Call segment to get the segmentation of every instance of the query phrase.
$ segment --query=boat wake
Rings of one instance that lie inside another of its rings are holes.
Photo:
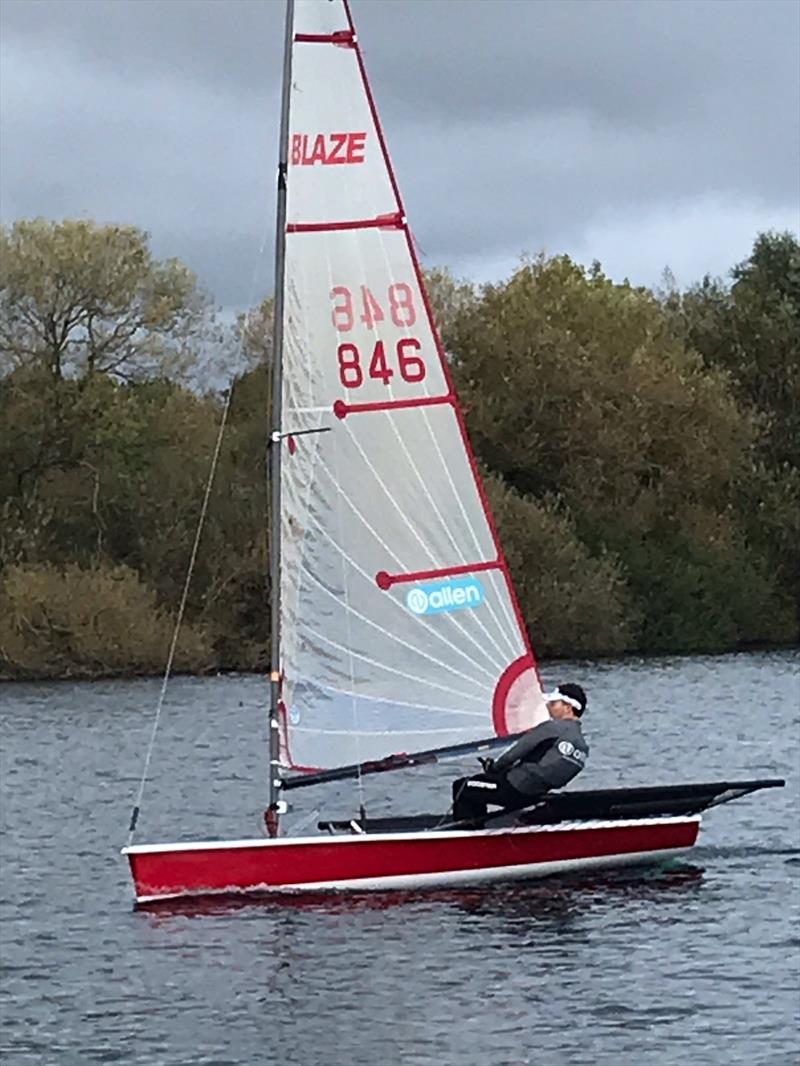
[[[782,860],[783,864],[800,865],[800,848],[794,847],[789,848],[762,846],[749,847],[745,845],[724,846],[711,845],[698,845],[693,852],[693,859],[709,864],[727,861],[742,865],[755,865],[757,861],[765,859],[773,859]]]

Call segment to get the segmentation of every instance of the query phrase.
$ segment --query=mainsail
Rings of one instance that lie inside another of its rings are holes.
[[[321,769],[518,731],[546,716],[536,669],[455,396],[346,3],[342,0],[295,0],[289,114],[282,369],[280,586],[282,761],[297,769]]]

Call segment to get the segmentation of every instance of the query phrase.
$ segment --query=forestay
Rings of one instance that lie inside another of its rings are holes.
[[[534,659],[522,627],[504,558],[496,538],[448,374],[346,5],[342,0],[296,0],[290,108],[283,365],[281,571],[283,761],[299,769],[322,768],[521,730],[545,716]]]

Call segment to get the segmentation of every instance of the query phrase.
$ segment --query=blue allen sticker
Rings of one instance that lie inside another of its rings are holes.
[[[480,581],[472,576],[459,579],[415,586],[406,593],[406,606],[414,614],[422,616],[468,608],[475,608],[485,600],[484,589]]]

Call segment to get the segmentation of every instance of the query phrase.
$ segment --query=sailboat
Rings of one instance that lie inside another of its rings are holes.
[[[703,809],[779,782],[769,780],[555,793],[514,814],[497,812],[476,824],[458,823],[444,809],[436,814],[370,818],[362,808],[351,817],[319,821],[315,835],[286,835],[287,795],[302,787],[401,770],[501,747],[548,716],[540,675],[466,431],[367,76],[347,0],[287,0],[277,197],[275,326],[270,447],[272,599],[268,837],[256,839],[126,846],[137,902],[206,894],[343,889],[400,889],[493,882],[654,860],[681,854],[696,842]]]

